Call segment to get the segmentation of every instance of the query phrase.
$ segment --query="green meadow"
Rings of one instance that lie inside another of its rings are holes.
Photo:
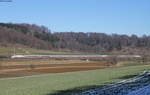
[[[104,85],[115,82],[120,81],[138,74],[143,72],[144,70],[148,70],[150,69],[150,65],[139,65],[135,66],[131,66],[119,67],[111,68],[96,70],[87,71],[77,72],[64,73],[54,74],[37,75],[28,77],[12,78],[8,78],[0,79],[0,95],[70,95],[71,93],[80,91],[94,87]]]

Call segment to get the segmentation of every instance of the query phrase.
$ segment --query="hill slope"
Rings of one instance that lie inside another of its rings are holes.
[[[57,32],[51,33],[51,31],[47,28],[43,26],[38,26],[34,24],[20,24],[4,23],[0,23],[0,46],[3,47],[21,47],[41,49],[52,50],[66,50],[73,51],[97,53],[119,53],[130,54],[128,53],[134,54],[138,52],[139,53],[141,53],[141,50],[143,50],[147,49],[147,52],[150,48],[150,36],[147,36],[145,35],[141,37],[139,37],[135,35],[130,36],[126,35],[119,35],[115,34],[109,35],[102,33],[96,33],[90,32],[92,33],[74,32]]]

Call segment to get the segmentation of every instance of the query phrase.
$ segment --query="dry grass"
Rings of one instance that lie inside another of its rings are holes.
[[[36,60],[10,60],[0,61],[0,64],[3,65],[19,65],[34,64],[64,64],[79,63],[99,63],[99,61],[93,61],[79,60],[61,60],[47,59],[38,59]]]
[[[43,50],[28,48],[15,48],[15,53],[18,54],[68,54],[71,52],[59,51],[47,50]],[[0,47],[0,56],[10,56],[14,54],[14,48],[10,47],[5,48],[7,47]]]

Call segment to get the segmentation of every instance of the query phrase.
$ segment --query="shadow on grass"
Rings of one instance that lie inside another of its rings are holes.
[[[66,90],[61,90],[54,93],[48,94],[45,95],[73,95],[81,92],[84,91],[92,89],[97,88],[103,87],[105,85],[95,85],[91,86],[87,86],[75,88]]]
[[[134,75],[127,75],[117,78],[118,79],[122,79],[123,80],[135,77],[136,76],[138,75],[136,74],[132,74]]]
[[[98,88],[102,88],[107,85],[102,84],[104,85],[97,85],[87,86],[75,88],[66,90],[61,90],[54,93],[48,94],[45,95],[72,95],[85,91],[92,89]],[[136,76],[138,75],[135,74],[133,75],[127,75],[117,78],[114,79],[119,79],[124,80],[135,77]],[[111,83],[104,83],[107,84],[113,84]]]

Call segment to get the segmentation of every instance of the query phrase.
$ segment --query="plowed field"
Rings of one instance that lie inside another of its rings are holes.
[[[70,63],[72,64],[47,64],[31,65],[20,65],[4,66],[0,66],[0,78],[13,77],[19,77],[28,76],[40,74],[53,73],[57,73],[72,72],[82,71],[93,70],[99,69],[106,68],[105,64],[103,63],[76,63],[78,64],[74,63]]]

